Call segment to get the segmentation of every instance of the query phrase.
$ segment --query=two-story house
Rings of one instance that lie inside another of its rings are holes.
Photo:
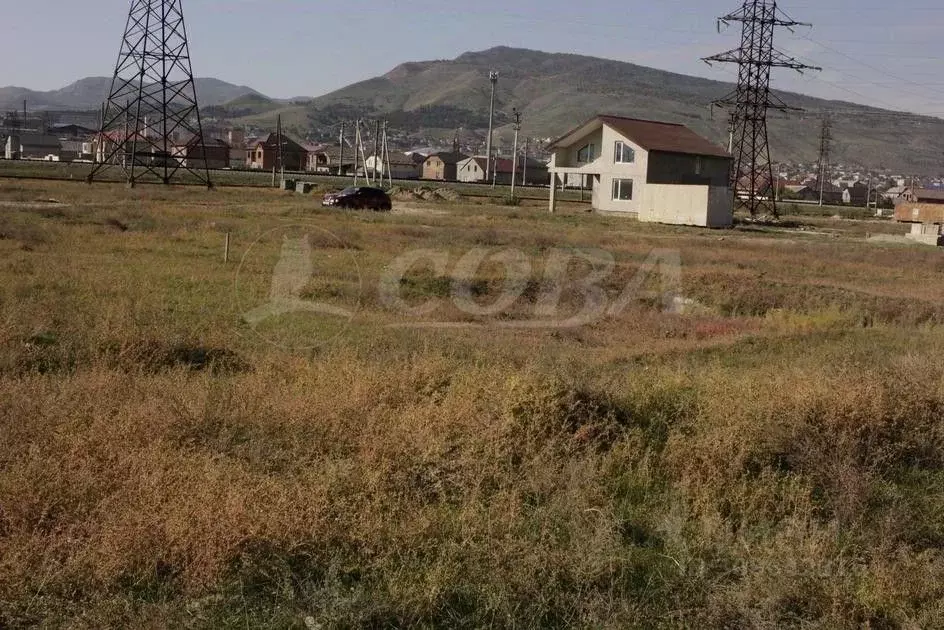
[[[457,181],[458,169],[457,164],[468,157],[456,151],[451,152],[441,152],[432,154],[427,157],[423,163],[421,175],[422,179],[445,181]]]
[[[270,170],[277,167],[279,163],[279,135],[271,132],[266,138],[258,140],[246,149],[246,166],[252,169]],[[302,145],[283,134],[281,138],[282,144],[282,150],[281,154],[284,170],[296,172],[304,170],[308,163],[308,153]]]
[[[726,151],[682,125],[600,114],[548,145],[552,155],[549,167],[551,178],[550,211],[556,210],[556,188],[570,176],[584,177],[592,191],[592,205],[596,210],[626,213],[642,221],[724,228],[733,223],[733,196],[730,186],[731,157]]]

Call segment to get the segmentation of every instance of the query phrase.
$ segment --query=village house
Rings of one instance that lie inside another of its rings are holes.
[[[421,178],[427,180],[450,181],[457,181],[457,166],[460,161],[464,160],[468,157],[461,153],[453,151],[454,152],[441,152],[432,154],[425,158],[421,171]]]
[[[944,189],[928,189],[906,188],[902,195],[898,198],[895,209],[895,219],[900,222],[917,223],[937,225],[944,225]]]
[[[363,172],[370,173],[376,177],[409,180],[417,179],[421,177],[425,160],[424,156],[414,153],[409,155],[401,153],[391,153],[385,161],[382,157],[371,156],[366,159]],[[386,171],[389,164],[389,173]]]
[[[356,159],[354,148],[345,146],[342,153],[341,146],[328,146],[309,153],[306,170],[310,172],[324,174],[347,175],[353,173]]]
[[[473,156],[460,161],[457,165],[457,180],[466,183],[489,183],[493,181],[500,185],[507,185],[511,183],[512,166],[510,160],[495,157],[491,167],[494,171],[490,176],[487,171],[489,165],[486,156]]]
[[[61,143],[57,136],[30,132],[24,132],[8,136],[5,145],[5,159],[12,160],[34,160],[59,161],[61,157]]]
[[[251,169],[259,169],[269,171],[277,167],[279,163],[279,135],[271,132],[267,137],[256,141],[247,148],[246,155],[246,164]],[[297,172],[304,170],[308,164],[308,152],[299,144],[286,135],[282,133],[282,168],[287,171]]]
[[[457,181],[471,183],[479,182],[490,183],[494,182],[500,185],[510,185],[512,181],[512,174],[515,164],[511,158],[494,158],[491,167],[493,171],[490,177],[486,175],[487,159],[483,156],[473,156],[458,163]],[[527,159],[527,164],[522,157],[518,162],[515,182],[520,185],[541,185],[546,186],[548,182],[548,168],[546,164],[532,158]]]
[[[230,169],[231,161],[230,145],[223,140],[217,138],[206,140],[205,146],[201,145],[197,137],[193,137],[187,143],[173,147],[172,154],[184,168],[198,170],[207,168],[212,169]]]
[[[642,221],[714,227],[729,227],[733,221],[733,197],[729,182],[731,157],[725,150],[696,134],[683,125],[613,116],[601,115],[588,121],[549,145],[551,185],[550,211],[556,208],[556,189],[566,176],[572,174],[589,176],[593,209],[624,213]]]

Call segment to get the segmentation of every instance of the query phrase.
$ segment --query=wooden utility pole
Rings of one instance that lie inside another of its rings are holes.
[[[493,129],[495,101],[496,88],[499,78],[499,73],[495,71],[490,71],[489,76],[491,87],[488,133],[486,145],[486,176],[489,175],[492,164],[492,151]]]
[[[356,122],[355,139],[355,144],[354,148],[355,158],[353,178],[353,186],[357,187],[358,179],[358,166],[359,150],[362,146],[361,141],[361,122],[358,118]]]
[[[383,175],[378,174],[379,165],[378,164],[380,148],[380,138],[381,122],[378,118],[375,122],[374,132],[373,169],[372,177],[369,181],[376,186],[377,178]]]
[[[389,146],[388,137],[388,128],[389,124],[387,120],[384,120],[383,125],[383,147],[382,151],[389,188],[392,188],[393,184],[392,175],[392,170],[390,164]],[[382,177],[381,182],[382,184]]]
[[[518,162],[518,139],[519,135],[521,114],[517,109],[513,109],[513,113],[515,121],[514,126],[513,156],[512,161],[511,197],[514,201],[515,197],[515,193]]]
[[[528,186],[527,173],[529,155],[530,137],[528,137],[525,142],[524,159],[522,171],[522,186]]]
[[[339,145],[340,143],[339,159],[337,175],[341,177],[343,170],[344,146],[345,140],[345,124],[342,120],[340,128],[340,132]],[[330,173],[330,167],[329,170]]]

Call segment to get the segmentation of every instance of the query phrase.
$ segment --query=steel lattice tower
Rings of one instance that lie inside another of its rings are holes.
[[[820,148],[818,162],[818,168],[817,187],[819,191],[820,199],[820,205],[823,205],[824,201],[825,188],[829,180],[830,172],[832,133],[832,123],[828,111],[823,117],[820,140]]]
[[[712,104],[719,107],[732,107],[732,152],[734,159],[731,181],[736,200],[740,199],[754,217],[760,214],[777,215],[773,187],[773,174],[767,128],[767,114],[770,109],[781,111],[795,110],[770,92],[771,68],[789,68],[797,71],[821,69],[805,65],[775,49],[773,41],[776,27],[811,26],[791,19],[778,9],[776,0],[746,0],[740,9],[719,19],[719,27],[734,22],[742,22],[742,35],[740,48],[702,59],[706,62],[738,63],[739,69],[737,90]]]
[[[90,183],[104,169],[116,166],[121,168],[129,185],[133,186],[140,180],[168,183],[189,173],[188,179],[212,187],[211,183],[182,7],[182,0],[132,0],[125,30],[109,94],[103,106],[97,164],[87,179]]]

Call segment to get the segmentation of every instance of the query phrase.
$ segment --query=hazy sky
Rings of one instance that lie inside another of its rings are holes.
[[[698,58],[738,46],[739,24],[719,35],[714,18],[738,9],[738,0],[515,0],[477,0],[460,12],[458,3],[439,0],[184,0],[195,73],[250,86],[274,97],[319,95],[350,83],[382,74],[404,61],[453,58],[462,52],[502,45],[599,56],[723,80],[737,77],[732,66],[707,67]],[[944,116],[944,73],[939,72],[944,56],[944,6],[937,0],[799,0],[778,5],[795,19],[814,23],[814,28],[779,32],[776,43],[783,50],[825,70],[803,76],[784,70],[775,71],[774,86],[814,95]],[[0,39],[0,85],[15,85],[42,90],[57,89],[83,76],[111,75],[130,0],[1,0],[4,27]]]

